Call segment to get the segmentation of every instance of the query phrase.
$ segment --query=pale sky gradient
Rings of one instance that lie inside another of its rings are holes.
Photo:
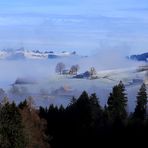
[[[81,53],[91,53],[95,51],[100,52],[104,50],[109,51],[109,50],[114,51],[121,50],[127,54],[136,53],[140,53],[148,51],[148,0],[0,0],[0,49],[7,48],[18,48],[23,47],[27,49],[53,50],[75,50]]]

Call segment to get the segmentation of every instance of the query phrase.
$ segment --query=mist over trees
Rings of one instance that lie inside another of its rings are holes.
[[[76,65],[72,65],[70,69],[70,72],[69,73],[73,75],[77,75],[77,73],[80,68],[78,64]]]
[[[56,65],[56,67],[55,71],[60,74],[62,74],[62,72],[65,68],[66,67],[64,63],[60,62]]]
[[[143,141],[147,138],[146,136],[148,132],[148,123],[147,102],[147,98],[146,87],[143,83],[137,94],[135,110],[132,114],[127,111],[128,100],[124,84],[121,82],[114,86],[109,96],[105,106],[101,106],[98,98],[95,93],[90,95],[85,91],[77,98],[73,97],[67,107],[62,106],[58,107],[51,104],[50,106],[45,108],[43,107],[36,108],[32,97],[29,97],[25,100],[17,105],[13,102],[11,104],[6,96],[0,103],[0,147],[5,148],[50,148],[48,147],[58,148],[65,147],[63,148],[82,147],[119,146],[120,142],[124,147],[130,142],[139,143],[142,147]]]
[[[90,70],[90,75],[92,76],[97,74],[96,69],[93,67],[91,67]]]
[[[60,62],[58,63],[57,64],[55,70],[55,72],[61,75],[62,74],[76,75],[77,75],[78,71],[79,71],[80,67],[78,64],[74,65],[71,66],[70,69],[66,69],[66,65],[64,63]]]

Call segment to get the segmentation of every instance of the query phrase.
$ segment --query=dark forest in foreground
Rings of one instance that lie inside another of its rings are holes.
[[[6,97],[1,101],[0,106],[0,148],[45,148],[52,147],[50,148],[92,147],[100,147],[100,145],[107,146],[127,146],[127,142],[133,142],[141,145],[145,143],[146,136],[148,133],[147,102],[147,98],[146,87],[143,83],[137,94],[137,99],[134,113],[128,113],[126,109],[127,109],[127,99],[124,85],[121,81],[119,84],[113,87],[112,91],[109,96],[106,104],[103,108],[99,102],[99,98],[97,98],[96,94],[89,95],[84,91],[78,99],[72,98],[71,102],[65,109],[63,106],[59,107],[51,105],[47,108],[39,107],[41,108],[36,109],[33,104],[31,97],[22,102],[17,106],[14,102],[10,104]]]

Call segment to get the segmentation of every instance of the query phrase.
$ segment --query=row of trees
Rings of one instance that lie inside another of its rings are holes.
[[[77,147],[100,147],[100,145],[107,146],[113,146],[117,145],[119,148],[118,142],[122,142],[122,145],[127,144],[127,142],[136,142],[141,143],[145,139],[148,132],[147,103],[147,98],[146,87],[144,83],[138,91],[136,102],[136,106],[133,113],[128,113],[126,109],[128,101],[124,85],[121,81],[118,85],[114,86],[108,98],[106,105],[102,107],[95,93],[89,96],[85,90],[78,99],[74,98],[73,97],[71,101],[68,106],[64,108],[62,105],[59,107],[51,105],[47,108],[40,107],[35,109],[33,101],[31,97],[17,105],[13,102],[14,103],[9,103],[8,98],[5,97],[0,104],[0,148],[46,148],[51,147],[55,148],[62,147],[66,148]],[[134,141],[131,139],[134,138]]]
[[[66,68],[66,65],[64,63],[60,62],[58,63],[57,64],[55,69],[56,73],[63,74],[63,72]],[[72,65],[70,69],[68,70],[68,74],[73,75],[77,75],[77,73],[80,69],[80,67],[77,63],[76,65]],[[93,67],[91,67],[89,71],[91,76],[98,74],[97,73],[95,68]]]
[[[55,69],[56,73],[62,74],[66,67],[66,65],[64,63],[61,62],[57,63],[57,64]],[[80,68],[78,64],[74,65],[73,64],[68,72],[68,73],[72,75],[74,74],[78,74],[76,73],[78,72]]]
[[[48,129],[47,133],[48,133],[52,136],[52,140],[50,142],[51,146],[56,147],[100,147],[101,143],[104,146],[115,146],[118,142],[122,142],[122,145],[126,144],[129,142],[140,142],[144,140],[146,135],[148,131],[148,120],[146,110],[147,112],[147,97],[146,88],[145,84],[142,85],[137,95],[137,98],[135,110],[133,113],[128,113],[126,109],[128,100],[125,89],[124,85],[121,81],[118,85],[114,86],[112,91],[109,96],[107,103],[104,107],[101,106],[99,100],[95,94],[89,95],[84,91],[81,96],[77,99],[73,98],[68,106],[65,109],[63,106],[57,107],[52,105],[48,108],[44,108],[40,107],[40,117],[45,119],[47,121]],[[133,137],[134,141],[131,141]]]
[[[32,104],[32,98],[30,97],[26,100],[25,101],[20,103],[18,106],[13,102],[14,103],[9,103],[8,98],[5,97],[0,104],[0,148],[48,148],[50,147],[48,137],[45,132],[47,127],[47,123],[45,119],[42,119],[39,117],[38,110],[35,109]]]

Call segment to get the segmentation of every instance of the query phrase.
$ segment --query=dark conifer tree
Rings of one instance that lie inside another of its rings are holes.
[[[76,105],[77,108],[76,109],[78,112],[77,117],[79,117],[78,121],[79,121],[82,126],[82,127],[86,127],[90,124],[91,120],[90,122],[91,118],[90,104],[90,100],[89,96],[85,90],[78,99]]]
[[[127,97],[126,97],[124,84],[121,81],[119,84],[113,87],[113,90],[111,94],[110,92],[110,96],[109,96],[107,104],[108,104],[108,107],[107,107],[109,114],[110,117],[108,118],[112,119],[112,122],[116,122],[117,121],[121,122],[125,120],[127,117],[126,107],[127,105]]]
[[[98,99],[95,93],[91,95],[90,98],[90,105],[91,119],[91,126],[93,127],[97,126],[99,129],[100,127],[99,126],[103,126],[101,125],[102,123],[102,119],[103,111],[100,105],[99,98]]]
[[[1,107],[0,112],[0,147],[3,148],[26,148],[26,143],[25,136],[22,124],[22,119],[18,109],[14,103],[11,104],[7,103]]]
[[[27,104],[27,100],[25,99],[24,101],[19,103],[18,107],[21,109],[22,109],[28,106]]]
[[[146,111],[147,107],[146,109],[147,103],[147,96],[145,83],[144,85],[143,83],[138,93],[137,98],[137,102],[135,110],[133,116],[135,118],[143,120],[146,119]]]

